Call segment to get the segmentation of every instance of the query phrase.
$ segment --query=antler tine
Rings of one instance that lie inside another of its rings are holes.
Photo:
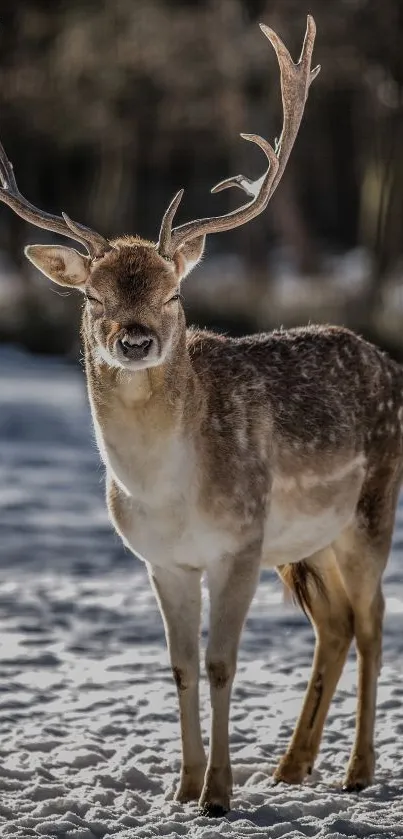
[[[300,125],[310,85],[319,73],[321,68],[319,64],[311,71],[310,67],[316,32],[316,26],[312,15],[307,16],[307,25],[302,50],[298,64],[294,63],[287,48],[277,34],[270,28],[260,23],[260,28],[272,45],[276,53],[280,69],[281,87],[283,110],[283,126],[280,138],[275,144],[275,148],[279,163],[270,194],[271,198],[283,174]],[[262,179],[253,182],[245,176],[239,175],[221,182],[210,191],[216,192],[232,186],[237,186],[245,191],[249,195],[255,195]]]
[[[170,231],[174,214],[180,200],[176,201],[179,194],[174,198],[164,216],[161,227],[158,247],[160,254],[171,259],[180,246],[186,241],[210,233],[232,229],[245,223],[264,209],[268,202],[272,183],[275,177],[278,166],[278,160],[272,147],[265,139],[256,135],[242,135],[241,137],[257,144],[265,151],[269,165],[264,175],[260,180],[260,188],[257,195],[253,191],[253,200],[246,205],[223,216],[207,218],[186,223]],[[217,187],[224,189],[223,181]],[[165,249],[161,248],[161,243],[165,243]],[[236,176],[240,179],[244,176]]]
[[[8,159],[5,153],[4,148],[0,140],[0,177],[2,184],[3,188],[8,189],[14,192],[18,192],[18,189],[15,177],[12,163]]]
[[[303,45],[299,61],[295,64],[283,42],[273,30],[263,24],[259,26],[272,45],[275,50],[280,69],[281,90],[283,109],[283,123],[282,132],[276,150],[279,160],[279,168],[271,190],[273,194],[282,176],[297,135],[301,121],[310,85],[319,73],[321,68],[319,64],[311,72],[310,68],[316,33],[316,26],[313,16],[307,15],[307,25]]]
[[[68,237],[81,243],[87,250],[92,259],[99,257],[112,248],[109,242],[99,234],[83,225],[73,222],[66,216],[61,217],[55,216],[37,208],[21,195],[19,191],[16,181],[12,164],[7,157],[3,146],[0,141],[0,178],[1,182],[0,195],[0,201],[11,207],[18,215],[34,225]]]
[[[243,175],[237,175],[219,182],[211,191],[215,193],[232,186],[237,186],[253,198],[251,202],[224,216],[196,220],[172,229],[172,221],[181,197],[175,196],[162,221],[159,243],[160,253],[171,258],[177,249],[188,240],[210,233],[232,229],[249,221],[265,209],[282,176],[300,125],[310,85],[321,69],[319,65],[313,70],[310,69],[316,31],[315,23],[312,16],[308,14],[306,31],[300,58],[298,64],[294,63],[285,45],[272,29],[264,25],[260,27],[274,48],[280,68],[281,89],[283,108],[283,125],[280,140],[275,143],[275,152],[269,142],[257,135],[240,135],[245,139],[256,143],[263,149],[269,161],[269,166],[264,175],[254,181]]]
[[[64,235],[68,236],[82,242],[87,249],[92,259],[98,258],[114,248],[103,236],[81,224],[71,220],[66,213],[62,212],[62,216],[67,226]]]
[[[163,217],[161,225],[158,247],[159,252],[166,257],[170,258],[170,254],[169,249],[171,240],[172,228],[172,222],[176,212],[184,193],[184,189],[180,189],[174,197],[168,207]]]

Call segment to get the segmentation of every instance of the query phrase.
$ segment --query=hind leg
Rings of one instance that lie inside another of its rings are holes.
[[[385,540],[373,540],[368,533],[356,524],[349,528],[335,546],[336,555],[346,593],[353,609],[358,671],[356,724],[355,740],[348,766],[344,787],[345,791],[359,791],[373,782],[375,760],[374,755],[374,732],[376,705],[377,682],[381,664],[382,642],[382,629],[384,602],[381,586],[381,579],[389,551],[391,533],[385,535]]]
[[[323,727],[331,700],[342,671],[353,636],[353,619],[352,610],[344,589],[332,549],[328,548],[306,561],[307,565],[314,568],[322,580],[323,587],[319,587],[314,584],[308,586],[308,601],[304,605],[315,631],[316,641],[312,670],[301,712],[293,735],[287,750],[275,772],[274,778],[277,782],[300,783],[311,770],[319,748]],[[278,570],[285,582],[289,584],[287,567]]]
[[[370,469],[358,503],[354,521],[337,540],[334,545],[337,563],[342,577],[344,587],[354,614],[354,634],[356,639],[358,671],[356,730],[354,745],[348,766],[344,788],[348,791],[357,791],[372,783],[374,772],[374,732],[377,684],[381,663],[382,631],[384,604],[381,586],[381,580],[390,550],[398,494],[401,478],[401,469],[398,460],[389,463],[378,456],[376,466]]]

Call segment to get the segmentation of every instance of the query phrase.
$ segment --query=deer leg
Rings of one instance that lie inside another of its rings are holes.
[[[346,532],[337,554],[338,561],[346,592],[350,600],[354,617],[354,632],[357,650],[358,681],[357,690],[356,734],[343,788],[347,791],[360,791],[373,782],[375,762],[374,751],[374,733],[376,706],[377,682],[381,665],[384,600],[381,588],[381,579],[388,555],[392,529],[381,542],[372,540],[355,525]]]
[[[175,796],[176,800],[183,802],[199,799],[203,784],[206,764],[206,759],[202,739],[199,715],[199,640],[201,605],[201,574],[195,570],[169,570],[157,568],[149,568],[149,576],[155,592],[163,619],[173,675],[177,689],[180,712],[182,763],[180,783]]]
[[[305,603],[306,610],[315,631],[316,641],[312,670],[300,715],[290,743],[274,774],[275,781],[293,784],[302,782],[307,774],[311,772],[320,744],[324,724],[331,701],[343,668],[353,635],[352,610],[342,585],[332,550],[328,549],[305,561],[314,566],[322,581],[323,589],[316,586],[314,582],[308,586],[309,602]],[[280,575],[287,581],[286,572],[279,570]]]
[[[231,689],[236,670],[237,655],[240,636],[247,613],[258,582],[261,543],[260,540],[241,551],[235,556],[227,557],[216,565],[208,569],[208,584],[210,596],[210,619],[209,640],[206,655],[206,667],[210,684],[212,712],[209,760],[203,789],[199,804],[204,815],[216,817],[223,815],[229,810],[232,790],[232,777],[229,752],[229,734],[228,730]]]
[[[374,733],[376,706],[377,682],[381,665],[382,643],[382,627],[384,607],[384,601],[381,589],[379,587],[371,603],[356,605],[354,609],[354,624],[357,649],[358,676],[357,699],[356,732],[355,740],[346,775],[344,787],[346,791],[360,791],[373,782],[375,764],[374,747]]]

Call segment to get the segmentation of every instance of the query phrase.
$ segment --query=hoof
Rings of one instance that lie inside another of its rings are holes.
[[[225,766],[223,767],[210,767],[207,769],[204,787],[199,802],[199,813],[209,818],[222,818],[230,809],[230,799],[232,792],[232,779],[230,767]]]
[[[355,782],[353,783],[347,783],[342,786],[342,792],[351,793],[358,793],[362,791],[366,788],[367,784],[366,784],[362,782]]]
[[[373,784],[374,780],[374,776],[375,760],[372,748],[369,752],[354,754],[350,759],[345,776],[342,791],[350,793],[358,793],[362,791]]]
[[[205,765],[191,766],[193,767],[186,766],[182,768],[180,780],[174,798],[174,800],[180,803],[186,803],[194,801],[198,802],[202,792],[204,781],[205,769]]]
[[[228,809],[218,804],[210,804],[206,803],[200,808],[199,813],[202,816],[213,818],[221,818],[227,814]]]

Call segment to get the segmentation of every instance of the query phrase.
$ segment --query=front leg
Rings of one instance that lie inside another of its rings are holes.
[[[170,570],[150,567],[149,576],[157,598],[164,623],[172,670],[179,698],[182,753],[182,764],[180,784],[175,796],[176,800],[183,802],[198,800],[202,789],[206,763],[206,759],[202,740],[199,715],[199,640],[201,605],[201,575],[199,571],[178,569]]]
[[[199,802],[203,814],[215,817],[224,815],[230,808],[230,798],[232,791],[232,777],[229,752],[229,716],[231,689],[236,670],[237,655],[240,636],[247,613],[258,582],[260,565],[261,539],[251,542],[234,556],[227,557],[208,568],[208,583],[210,598],[210,624],[209,639],[206,657],[206,666],[209,679],[212,710],[210,749],[209,759],[203,791]]]

